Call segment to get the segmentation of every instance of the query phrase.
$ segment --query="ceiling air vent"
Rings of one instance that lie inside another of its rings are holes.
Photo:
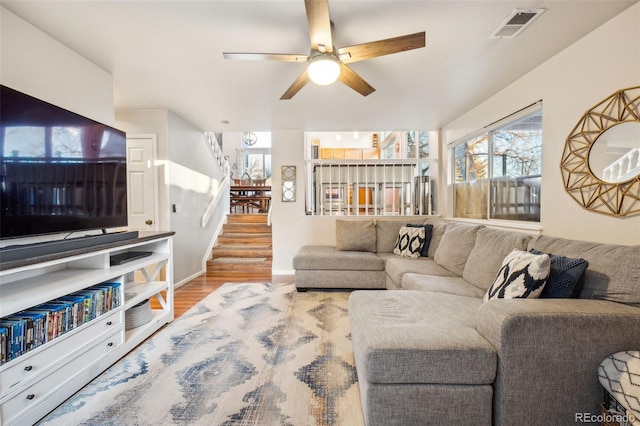
[[[488,38],[514,38],[537,18],[541,14],[547,9],[515,9],[498,27]]]

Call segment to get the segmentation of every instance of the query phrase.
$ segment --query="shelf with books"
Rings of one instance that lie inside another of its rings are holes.
[[[61,255],[52,261],[49,256],[41,262],[35,257],[17,267],[0,270],[0,326],[20,335],[22,340],[10,338],[7,346],[8,332],[4,331],[4,363],[0,363],[0,423],[6,425],[33,424],[160,328],[173,320],[173,288],[172,233],[145,234],[135,239],[99,246],[68,256]],[[126,310],[153,297],[159,298],[161,309],[152,310],[149,321],[130,330],[125,330]],[[134,253],[130,257],[128,252],[145,252],[143,258]],[[116,264],[113,260],[116,255],[125,262]]]
[[[68,362],[68,358],[72,356],[77,352],[82,352],[87,345],[91,346],[94,340],[100,339],[106,334],[121,331],[121,308],[114,308],[113,310],[102,315],[90,322],[80,325],[76,328],[29,351],[0,367],[0,400],[7,394],[21,388],[24,383],[28,383],[38,379],[42,375],[47,374],[61,364]]]
[[[37,348],[50,342],[82,325],[90,322],[102,315],[119,307],[122,303],[122,280],[95,285],[12,314],[8,316],[0,318],[0,365],[7,363]]]

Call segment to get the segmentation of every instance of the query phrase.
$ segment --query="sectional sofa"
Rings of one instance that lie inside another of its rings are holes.
[[[608,245],[543,236],[534,236],[429,218],[412,217],[393,220],[336,220],[336,247],[304,246],[293,259],[298,290],[335,288],[358,289],[350,294],[349,305],[353,346],[365,420],[368,425],[560,425],[580,423],[585,414],[596,415],[603,395],[597,376],[597,368],[603,359],[613,353],[640,348],[640,246]],[[514,250],[548,257],[551,267],[547,285],[538,298],[484,299],[504,267],[505,258]],[[421,257],[411,258],[393,255],[394,247],[400,231],[407,222],[417,225],[430,225],[431,238]]]

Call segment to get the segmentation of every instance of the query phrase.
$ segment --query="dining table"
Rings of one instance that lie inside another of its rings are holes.
[[[271,199],[271,186],[261,185],[230,185],[230,209],[237,212],[237,208],[241,207],[243,212],[251,212],[255,209],[257,209],[259,213],[267,213]]]

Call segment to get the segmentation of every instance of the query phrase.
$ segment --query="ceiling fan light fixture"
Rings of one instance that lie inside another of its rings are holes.
[[[333,57],[326,55],[322,55],[312,58],[307,70],[311,81],[319,85],[329,85],[335,82],[340,75],[341,70],[339,62]]]

